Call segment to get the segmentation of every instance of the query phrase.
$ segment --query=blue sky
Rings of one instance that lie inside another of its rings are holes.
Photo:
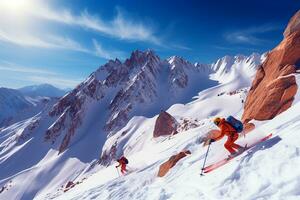
[[[263,1],[235,1],[231,0],[223,1],[201,1],[175,0],[171,1],[113,0],[106,1],[98,0],[0,0],[0,7],[1,16],[0,23],[0,87],[7,87],[16,88],[32,84],[49,83],[61,88],[69,88],[75,86],[108,60],[117,57],[121,59],[126,59],[134,49],[153,49],[162,59],[174,55],[179,55],[193,62],[210,63],[225,55],[243,54],[248,55],[254,52],[262,53],[271,49],[282,40],[282,33],[289,19],[300,7],[300,1],[293,0]]]

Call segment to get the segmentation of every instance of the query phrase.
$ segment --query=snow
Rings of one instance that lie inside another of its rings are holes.
[[[295,77],[298,88],[298,90],[295,96],[294,98],[296,99],[293,101],[293,105],[299,101],[300,101],[300,92],[298,92],[299,91],[300,81],[300,71],[299,69],[296,75],[295,73]]]
[[[62,195],[55,199],[173,199],[241,199],[284,199],[299,199],[300,195],[299,189],[300,183],[300,171],[296,169],[300,164],[299,140],[296,140],[298,131],[300,127],[300,114],[299,116],[300,103],[296,103],[292,108],[273,119],[259,126],[250,136],[240,140],[244,142],[256,138],[262,137],[268,133],[273,133],[273,137],[267,141],[256,146],[224,166],[204,176],[199,176],[206,148],[202,147],[196,142],[197,137],[201,128],[181,133],[168,140],[163,141],[159,140],[150,140],[146,147],[144,146],[140,152],[127,152],[130,163],[129,167],[135,170],[124,177],[119,177],[113,165],[99,171],[92,175],[85,181]],[[168,174],[162,178],[155,177],[158,171],[159,165],[169,157],[172,153],[177,152],[186,147],[192,150],[192,155],[185,158],[178,162],[176,166],[170,170]],[[212,144],[212,150],[211,155],[221,152],[223,141]],[[150,119],[142,124],[146,124],[152,123]]]
[[[265,58],[265,54],[261,55],[255,53],[251,55],[248,58],[242,55],[239,55],[234,57],[226,56],[220,59],[211,65],[212,69],[214,69],[215,73],[211,74],[211,78],[220,82],[221,83],[227,83],[232,81],[238,78],[246,76],[251,77],[256,73],[256,69],[259,64],[262,63]]]

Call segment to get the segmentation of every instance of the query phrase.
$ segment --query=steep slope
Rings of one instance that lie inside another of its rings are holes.
[[[73,90],[62,98],[52,107],[48,107],[42,112],[32,118],[9,127],[0,132],[1,137],[0,162],[2,169],[0,175],[0,184],[4,185],[12,181],[11,187],[8,192],[1,193],[0,198],[29,199],[55,191],[70,180],[74,180],[94,171],[97,160],[101,156],[100,163],[109,165],[114,158],[123,153],[122,149],[126,142],[119,141],[119,139],[130,138],[133,133],[144,134],[137,129],[140,125],[135,123],[136,118],[147,131],[152,129],[152,123],[150,127],[144,121],[148,117],[154,122],[155,116],[162,109],[167,109],[172,105],[182,107],[182,111],[178,111],[178,116],[184,109],[185,104],[174,104],[178,103],[188,103],[198,92],[208,88],[213,88],[200,95],[197,100],[203,99],[204,105],[208,106],[209,98],[213,97],[222,100],[217,109],[227,112],[223,105],[223,100],[230,100],[233,96],[237,105],[234,112],[239,112],[242,104],[242,99],[246,90],[235,91],[251,83],[252,74],[235,73],[243,75],[243,79],[237,80],[221,85],[216,81],[210,79],[210,74],[214,72],[210,65],[192,64],[177,56],[162,60],[151,51],[135,51],[127,61],[112,60],[101,67]],[[181,116],[193,117],[192,112],[197,112],[199,120],[220,113],[213,107],[204,112],[197,110],[190,110]],[[133,145],[135,150],[141,148],[147,141]],[[135,128],[124,129],[131,119]],[[18,158],[28,154],[33,155],[31,159],[26,160]],[[28,187],[24,187],[25,181],[33,183]],[[179,123],[184,120],[177,116]],[[178,126],[185,131],[185,126]],[[192,108],[194,104],[185,106]],[[198,121],[195,126],[202,124]],[[125,137],[118,138],[121,134]],[[144,138],[140,134],[138,138]],[[11,168],[12,164],[17,167]],[[235,69],[239,69],[238,64]]]
[[[23,87],[18,89],[23,95],[33,97],[41,96],[42,97],[60,97],[64,96],[67,92],[66,90],[62,90],[53,86],[49,84],[42,84],[40,85],[34,85]]]
[[[299,121],[300,117],[298,112],[300,104],[298,103],[283,114],[278,116],[271,121],[259,126],[255,134],[258,138],[251,138],[241,139],[238,143],[243,144],[264,136],[261,132],[267,133],[272,132],[274,136],[269,140],[255,147],[221,168],[208,174],[203,177],[199,175],[206,149],[200,147],[196,140],[200,135],[198,129],[185,133],[184,139],[181,134],[176,136],[169,141],[152,143],[153,147],[151,153],[142,152],[133,154],[129,158],[131,164],[129,164],[133,172],[123,177],[118,177],[113,166],[99,171],[74,188],[55,199],[122,199],[188,199],[192,200],[221,199],[235,199],[239,198],[246,199],[299,199],[299,193],[298,191],[300,174],[298,170],[293,170],[300,165],[299,148],[299,143],[295,139],[297,131],[300,127]],[[164,178],[157,178],[157,172],[162,160],[166,161],[173,151],[178,151],[184,148],[188,148],[193,150],[192,155],[182,159]],[[216,156],[222,152],[222,148],[221,142],[213,145],[209,156],[208,163],[217,160]],[[153,154],[160,154],[159,158]],[[153,149],[160,149],[156,151],[153,153]]]

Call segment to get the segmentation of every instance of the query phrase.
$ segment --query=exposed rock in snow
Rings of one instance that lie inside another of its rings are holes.
[[[159,115],[155,123],[155,129],[154,127],[153,137],[165,136],[170,135],[177,134],[177,125],[178,123],[175,118],[170,115],[170,114],[165,111],[162,111]]]
[[[262,120],[272,119],[277,115],[286,110],[291,106],[298,88],[294,74],[299,66],[300,60],[300,28],[297,29],[300,19],[300,15],[298,11],[295,16],[291,20],[284,34],[285,36],[282,42],[274,49],[270,52],[262,65],[258,70],[255,78],[253,82],[245,104],[245,110],[243,116],[243,121],[250,121],[251,119]]]
[[[190,129],[196,128],[202,125],[204,125],[202,121],[201,123],[198,119],[185,118],[181,118],[178,120],[177,131],[177,132],[181,132],[186,131]]]
[[[169,160],[164,163],[160,165],[158,175],[156,176],[160,177],[163,177],[171,168],[175,166],[178,161],[186,156],[191,154],[192,153],[188,150],[184,150],[186,151],[183,151],[177,154],[170,157]]]

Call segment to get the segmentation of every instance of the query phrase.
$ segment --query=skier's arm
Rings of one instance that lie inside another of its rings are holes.
[[[212,138],[216,141],[222,138],[223,136],[224,138],[224,133],[221,129],[221,133],[220,136],[219,136],[215,138]]]
[[[225,120],[226,119],[222,118],[220,124],[219,129],[220,127],[220,133],[221,133],[218,137],[214,138],[212,138],[216,141],[224,137],[226,129],[226,127],[224,125]]]
[[[220,135],[218,137],[214,138],[212,138],[216,141],[224,137],[225,133],[224,127],[222,124],[220,127]]]

